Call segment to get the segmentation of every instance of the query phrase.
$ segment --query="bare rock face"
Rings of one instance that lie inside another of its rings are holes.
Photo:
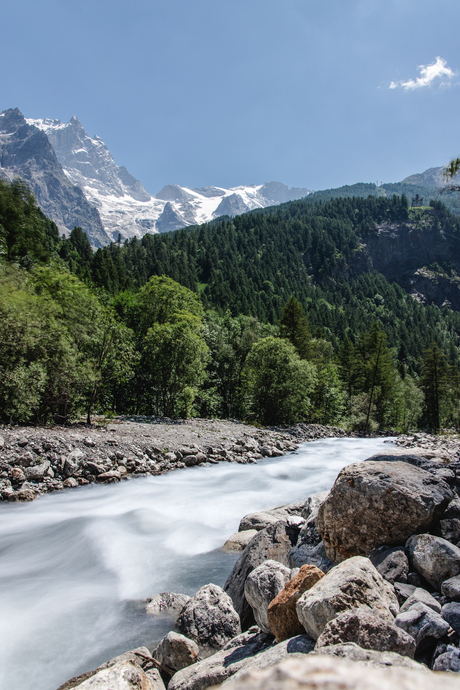
[[[379,668],[363,667],[362,663],[353,663],[325,655],[310,654],[304,658],[298,656],[286,659],[279,664],[260,670],[250,670],[237,679],[226,684],[226,690],[396,690],[437,690],[441,687],[445,690],[458,690],[460,683],[458,678],[452,673],[435,674],[422,670],[401,667]]]
[[[359,608],[344,612],[328,623],[317,641],[315,651],[320,651],[322,647],[349,642],[354,642],[364,649],[373,650],[380,652],[393,652],[413,658],[415,653],[416,645],[413,637],[399,628],[367,610]]]
[[[278,642],[291,638],[304,632],[304,629],[298,618],[296,608],[297,602],[303,593],[311,588],[320,579],[324,576],[323,572],[315,566],[306,564],[302,566],[297,574],[286,584],[284,588],[270,603],[267,610],[268,622],[271,630],[275,636]]]
[[[247,630],[254,622],[253,612],[244,594],[244,584],[249,573],[266,560],[275,560],[288,567],[288,560],[287,555],[292,545],[289,536],[287,521],[280,521],[262,530],[252,539],[235,565],[225,585],[225,590],[232,599],[234,608],[240,616],[242,628]]]
[[[209,584],[202,587],[192,599],[186,604],[179,617],[177,623],[180,632],[187,637],[193,639],[201,645],[216,648],[221,648],[230,640],[241,633],[240,621],[237,613],[234,609],[230,597],[219,587],[213,584]]]
[[[375,547],[384,544],[389,546],[403,544],[414,533],[428,530],[439,517],[453,497],[453,493],[448,484],[426,471],[403,462],[366,462],[349,465],[340,472],[326,501],[320,507],[315,526],[323,540],[327,555],[335,564],[356,555],[368,556]]]
[[[244,587],[245,596],[253,611],[256,623],[262,631],[268,634],[273,634],[268,619],[267,610],[270,603],[284,588],[286,584],[291,578],[291,570],[277,561],[269,560],[261,564],[250,573],[247,578]]]
[[[439,591],[443,582],[448,579],[452,578],[460,573],[460,549],[443,538],[428,534],[414,534],[407,542],[406,546],[408,550],[410,559],[415,570],[427,580],[433,587]]]
[[[298,617],[306,632],[315,640],[321,635],[328,622],[344,611],[360,607],[364,608],[381,617],[389,623],[393,623],[395,617],[399,610],[399,605],[393,587],[385,581],[367,558],[357,556],[347,560],[332,569],[311,588],[303,594],[298,601],[296,607]]]
[[[193,664],[197,661],[199,653],[198,645],[193,641],[184,636],[171,630],[161,641],[154,651],[152,655],[161,665],[163,670],[172,675],[179,670]]]

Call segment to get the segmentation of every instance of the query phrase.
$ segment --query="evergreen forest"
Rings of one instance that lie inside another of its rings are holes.
[[[196,416],[240,419],[264,425],[289,424],[301,421],[340,425],[367,433],[383,430],[437,429],[460,426],[460,314],[446,302],[442,307],[415,299],[400,282],[391,282],[365,264],[364,247],[383,224],[438,233],[460,243],[460,220],[438,200],[413,207],[405,194],[386,196],[372,194],[301,200],[174,232],[116,241],[94,252],[84,232],[76,227],[66,239],[40,210],[28,188],[18,179],[11,183],[0,180],[0,418],[5,423],[66,423],[98,414],[151,415],[174,418]],[[435,274],[457,280],[455,256],[449,264],[427,267]]]

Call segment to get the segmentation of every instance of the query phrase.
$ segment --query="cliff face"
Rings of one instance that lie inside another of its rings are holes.
[[[88,235],[93,245],[100,246],[109,243],[109,238],[105,232],[97,209],[88,202],[83,192],[69,180],[63,170],[45,133],[34,126],[27,123],[21,112],[17,108],[5,111],[0,114],[0,176],[9,180],[19,177],[31,188],[42,211],[57,224],[61,232],[68,233],[76,226],[80,226]]]
[[[439,306],[449,306],[460,311],[460,239],[444,228],[442,217],[432,209],[418,209],[416,214],[411,212],[412,218],[406,223],[386,223],[379,225],[362,239],[362,250],[352,269],[353,273],[358,274],[372,270],[382,273],[390,282],[396,282],[421,302],[433,303]]]

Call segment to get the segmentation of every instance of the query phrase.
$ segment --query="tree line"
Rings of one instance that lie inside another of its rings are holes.
[[[429,428],[458,424],[458,315],[450,310],[424,307],[379,275],[366,274],[348,282],[334,272],[357,247],[356,226],[369,227],[376,218],[399,218],[408,213],[405,198],[332,201],[316,209],[295,202],[271,214],[258,213],[167,235],[120,242],[93,253],[85,234],[77,227],[67,239],[61,238],[55,225],[41,213],[28,189],[18,181],[11,184],[0,181],[0,320],[0,418],[5,422],[66,422],[84,414],[89,423],[96,412],[185,417],[192,415],[246,419],[265,424],[292,423],[303,420],[328,424],[340,423],[359,430]],[[107,256],[117,269],[104,265]],[[225,297],[239,295],[240,302]]]

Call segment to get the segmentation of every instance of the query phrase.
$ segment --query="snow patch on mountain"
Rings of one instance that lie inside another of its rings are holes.
[[[175,185],[167,185],[154,196],[150,195],[138,180],[131,176],[125,167],[116,165],[110,152],[100,137],[96,136],[92,138],[87,134],[78,118],[73,116],[68,123],[50,119],[28,119],[27,123],[43,131],[48,138],[65,173],[71,182],[82,190],[88,202],[97,208],[106,232],[115,242],[120,234],[125,238],[135,236],[140,238],[147,232],[154,233],[174,230],[191,225],[204,223],[222,215],[234,216],[257,208],[261,208],[304,197],[310,192],[306,189],[296,188],[290,189],[281,183],[273,182],[257,185],[240,186],[229,189],[211,186],[198,189],[192,189]]]

